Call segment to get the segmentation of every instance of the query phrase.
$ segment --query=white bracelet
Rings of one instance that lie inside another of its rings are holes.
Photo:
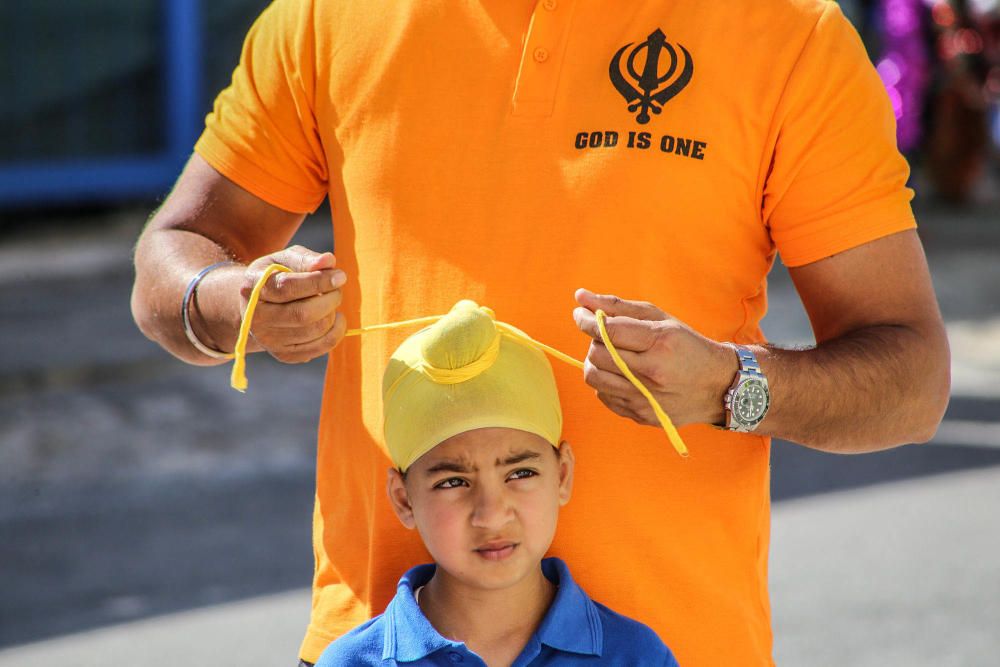
[[[208,266],[201,270],[192,278],[187,287],[182,300],[181,309],[182,320],[185,333],[189,341],[199,352],[213,359],[225,360],[234,359],[234,354],[215,350],[203,344],[196,335],[191,325],[189,309],[191,299],[194,294],[199,283],[208,273],[217,268],[237,263],[230,261],[223,261]]]

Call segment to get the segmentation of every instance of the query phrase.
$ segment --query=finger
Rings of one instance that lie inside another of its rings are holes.
[[[282,348],[268,351],[276,358],[284,363],[303,363],[327,354],[344,338],[347,329],[346,320],[342,313],[337,313],[333,324],[329,330],[317,338],[311,341],[291,345]]]
[[[624,377],[615,368],[613,371],[600,368],[594,365],[588,357],[584,364],[584,378],[586,383],[599,392],[612,396],[618,396],[624,399],[631,399],[642,396],[638,390]]]
[[[622,349],[618,349],[619,356],[633,374],[646,386],[652,388],[658,388],[659,382],[653,382],[653,377],[659,375],[653,365],[654,361],[650,356]],[[587,360],[596,368],[618,376],[628,382],[612,357],[610,351],[604,345],[594,340],[587,355]]]
[[[640,320],[661,320],[667,318],[667,314],[655,305],[648,302],[623,299],[615,295],[600,295],[582,288],[576,291],[575,296],[578,303],[585,308],[592,311],[600,309],[610,316],[625,316]]]
[[[333,269],[336,265],[336,258],[332,252],[317,252],[299,245],[295,245],[276,252],[261,260],[268,264],[275,263],[283,265],[297,273],[310,272],[328,269]]]
[[[598,393],[598,398],[610,409],[621,416],[631,419],[637,423],[643,425],[658,425],[655,415],[646,402],[640,404],[633,401],[624,400],[619,397],[609,397]]]
[[[618,415],[632,420],[642,424],[646,423],[641,415],[637,413],[622,402],[612,397],[606,396],[600,393],[596,393],[598,398],[611,411]]]
[[[659,332],[654,323],[648,320],[639,320],[629,317],[606,317],[605,322],[605,327],[612,344],[618,349],[642,352],[651,348],[656,341]],[[586,308],[578,306],[572,313],[579,329],[599,342],[602,340],[595,314]]]
[[[328,324],[332,324],[332,315],[342,303],[343,293],[340,289],[287,303],[276,303],[260,302],[254,315],[253,330],[258,335],[262,332],[273,329],[281,329],[292,330],[308,327],[328,318]]]
[[[298,327],[273,327],[251,332],[259,343],[268,349],[275,349],[288,348],[313,341],[323,336],[334,326],[338,312],[332,311],[316,322]]]
[[[609,372],[596,368],[590,363],[588,359],[585,363],[584,373],[587,384],[595,389],[598,396],[607,406],[612,407],[616,413],[631,418],[641,424],[656,425],[658,421],[647,399],[626,379],[616,373]]]
[[[347,282],[347,275],[340,269],[324,269],[316,271],[295,273],[280,272],[270,277],[262,289],[260,297],[262,302],[277,303],[287,303],[338,290]],[[263,271],[249,269],[241,293],[247,298]]]

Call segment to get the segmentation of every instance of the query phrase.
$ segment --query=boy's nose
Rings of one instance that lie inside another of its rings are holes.
[[[502,489],[497,489],[480,486],[477,491],[471,519],[473,527],[487,529],[497,529],[509,522],[513,514],[512,509]]]

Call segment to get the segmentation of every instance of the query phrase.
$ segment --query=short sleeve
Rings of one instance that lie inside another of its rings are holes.
[[[773,119],[778,134],[764,188],[761,215],[786,266],[807,264],[885,236],[916,227],[910,204],[913,194],[906,186],[910,168],[896,146],[895,120],[888,96],[853,26],[845,19],[836,3],[827,2],[788,79]]]
[[[223,175],[272,205],[293,212],[312,212],[326,196],[327,166],[314,112],[315,76],[315,35],[311,0],[275,0],[250,28],[230,86],[219,94],[207,119],[205,129],[194,150]]]

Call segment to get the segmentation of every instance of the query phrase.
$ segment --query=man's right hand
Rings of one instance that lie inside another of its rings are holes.
[[[343,317],[336,312],[341,302],[341,289],[346,277],[331,253],[318,253],[289,243],[306,215],[280,209],[229,181],[198,155],[193,154],[173,190],[139,237],[135,255],[136,279],[132,296],[132,311],[141,331],[181,360],[197,365],[216,365],[224,360],[201,354],[186,337],[180,307],[189,281],[204,268],[220,262],[238,262],[210,271],[199,284],[189,310],[192,331],[206,347],[232,353],[251,289],[268,264],[281,263],[293,271],[269,277],[254,317],[248,351],[266,350],[279,360],[290,363],[304,362],[326,353],[342,339],[346,329]]]
[[[245,313],[251,292],[266,268],[272,264],[282,264],[293,271],[273,274],[264,285],[251,325],[251,333],[258,346],[280,361],[287,363],[303,363],[326,354],[341,341],[346,332],[346,319],[337,310],[342,300],[341,288],[347,280],[346,273],[335,267],[337,258],[330,252],[319,253],[300,246],[293,246],[257,259],[247,266],[241,291],[241,312]]]

